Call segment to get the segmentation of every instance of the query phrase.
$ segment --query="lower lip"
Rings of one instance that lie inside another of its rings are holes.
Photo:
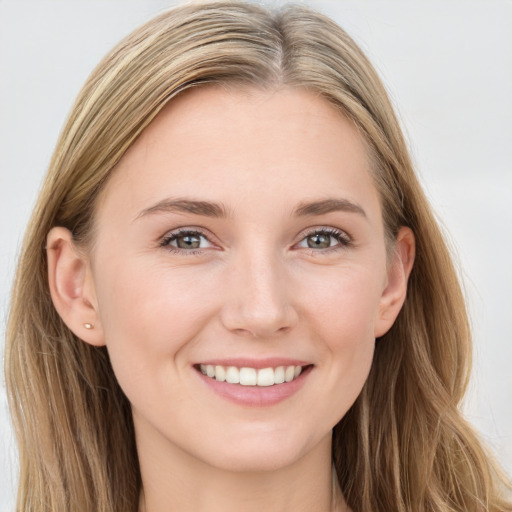
[[[265,407],[277,404],[285,400],[295,394],[303,385],[310,373],[313,367],[308,365],[297,378],[289,382],[266,387],[260,386],[245,386],[238,384],[232,384],[225,382],[218,381],[203,374],[197,370],[195,370],[198,375],[205,384],[214,392],[224,398],[239,405],[251,407]]]

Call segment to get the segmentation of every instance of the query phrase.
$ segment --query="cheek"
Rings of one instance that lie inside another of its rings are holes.
[[[377,283],[382,282],[382,276],[372,272],[367,268],[333,272],[331,279],[323,279],[324,286],[308,286],[310,292],[302,302],[310,305],[303,312],[303,318],[307,319],[308,327],[318,349],[322,351],[321,361],[323,378],[323,385],[329,404],[325,414],[329,417],[329,423],[333,426],[337,423],[355,401],[365,383],[372,363],[375,343],[374,326],[378,315],[381,290]]]
[[[323,273],[303,272],[302,280],[297,279],[301,284],[294,289],[302,315],[321,332],[326,333],[327,346],[333,351],[355,349],[361,340],[374,339],[373,328],[378,316],[383,283],[385,278],[378,268],[372,269],[370,265],[354,265],[349,267],[326,269]]]
[[[119,263],[115,267],[105,265],[97,278],[97,294],[98,304],[108,350],[116,375],[121,382],[127,374],[131,382],[140,381],[149,372],[157,375],[160,370],[167,373],[167,365],[180,362],[180,354],[189,347],[188,343],[195,338],[201,327],[213,313],[214,308],[211,298],[215,296],[209,288],[214,286],[207,276],[199,277],[179,269],[162,268],[158,263],[147,266],[141,259],[140,263],[136,260]]]

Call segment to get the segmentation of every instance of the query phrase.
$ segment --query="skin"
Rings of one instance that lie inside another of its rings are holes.
[[[358,397],[370,370],[375,340],[391,327],[403,303],[414,256],[414,236],[406,227],[400,230],[393,251],[386,245],[380,203],[363,142],[353,124],[317,95],[301,90],[224,89],[211,87],[184,93],[165,108],[126,153],[102,192],[96,211],[94,245],[85,253],[75,247],[67,230],[55,227],[48,236],[50,287],[55,305],[68,326],[87,343],[107,346],[117,378],[132,405],[144,492],[140,509],[150,511],[276,511],[347,510],[342,497],[331,477],[331,431]],[[232,403],[206,387],[194,365],[212,358],[249,357],[288,357],[302,360],[314,365],[296,394],[272,406],[253,407]],[[170,197],[221,203],[227,214],[224,218],[161,208]],[[293,212],[306,202],[333,198],[356,206],[346,209],[300,216]],[[180,249],[172,236],[178,228],[201,232],[199,249]],[[325,245],[308,247],[322,235]]]

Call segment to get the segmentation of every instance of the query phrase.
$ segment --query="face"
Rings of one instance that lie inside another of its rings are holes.
[[[139,448],[150,445],[176,451],[215,467],[246,469],[272,469],[293,463],[330,439],[331,430],[357,398],[370,370],[375,339],[391,326],[386,311],[390,272],[378,193],[373,183],[363,142],[353,125],[324,100],[308,92],[297,90],[264,91],[205,88],[183,94],[162,111],[125,155],[101,195],[96,214],[96,239],[90,253],[90,277],[94,303],[116,375],[132,406]]]

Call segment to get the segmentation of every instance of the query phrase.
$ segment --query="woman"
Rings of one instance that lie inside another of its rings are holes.
[[[470,337],[463,299],[450,258],[414,173],[393,111],[376,73],[351,39],[333,22],[306,9],[294,7],[271,13],[257,6],[233,1],[184,6],[157,17],[125,39],[101,62],[81,92],[59,142],[25,239],[19,265],[8,329],[6,368],[12,411],[20,445],[19,510],[261,510],[445,511],[510,510],[491,462],[457,409],[469,375]]]

